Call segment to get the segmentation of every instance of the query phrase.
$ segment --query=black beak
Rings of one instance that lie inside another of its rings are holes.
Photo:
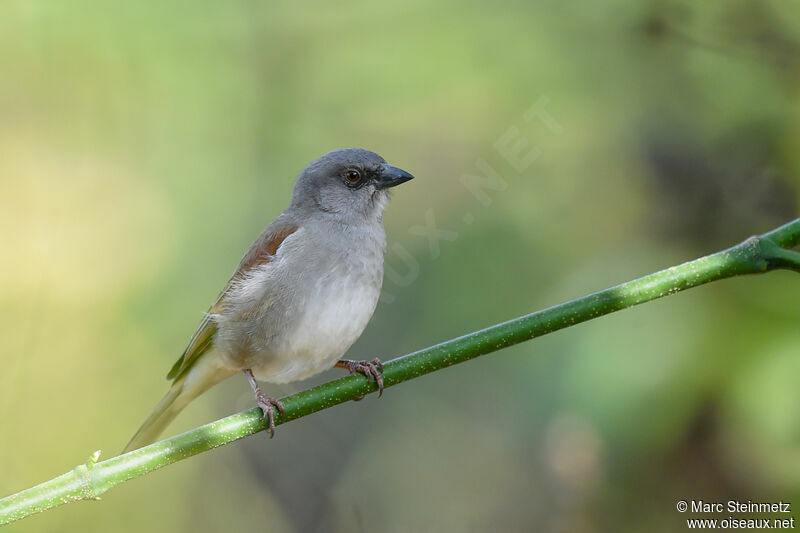
[[[384,163],[374,181],[376,189],[383,189],[393,187],[408,181],[414,178],[414,176],[403,170]]]

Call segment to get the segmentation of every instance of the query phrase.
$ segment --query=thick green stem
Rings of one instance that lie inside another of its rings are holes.
[[[752,237],[732,248],[540,311],[493,326],[387,362],[384,366],[384,382],[386,387],[564,328],[629,307],[710,282],[744,274],[760,273],[781,268],[800,271],[800,254],[787,249],[800,243],[800,218],[759,237]],[[266,429],[260,409],[254,408],[211,423],[120,456],[97,463],[98,452],[86,463],[54,479],[0,500],[0,525],[73,501],[94,499],[115,485],[199,453]],[[277,417],[276,424],[282,424],[375,391],[376,385],[362,376],[348,376],[284,398],[285,414]]]

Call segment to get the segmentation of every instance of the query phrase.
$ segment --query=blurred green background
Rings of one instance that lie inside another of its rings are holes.
[[[258,2],[51,2],[20,0],[0,3],[0,418],[0,495],[17,491],[66,471],[100,448],[105,458],[116,454],[166,390],[165,375],[250,242],[288,202],[295,174],[309,161],[334,147],[365,146],[418,177],[396,191],[385,218],[389,244],[384,296],[367,331],[350,352],[351,357],[386,359],[666,267],[738,242],[796,217],[800,184],[800,3],[746,0],[558,2],[375,2],[273,4]],[[720,282],[566,330],[388,390],[380,402],[371,396],[280,427],[273,441],[262,434],[126,483],[96,502],[71,505],[14,524],[13,531],[642,531],[683,531],[686,517],[674,510],[677,499],[800,501],[800,277],[781,272]],[[254,405],[245,379],[233,378],[194,402],[169,430],[171,434]],[[474,195],[460,180],[478,172],[479,159],[492,166],[504,186]],[[282,395],[342,374],[335,370],[307,383],[265,390]],[[432,219],[449,239],[430,243],[422,230]],[[515,162],[501,151],[518,140],[528,159]]]

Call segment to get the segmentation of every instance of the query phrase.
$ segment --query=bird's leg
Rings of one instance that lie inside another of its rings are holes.
[[[282,414],[284,414],[284,406],[280,401],[267,396],[263,393],[256,381],[252,372],[250,369],[244,369],[244,373],[254,393],[257,404],[261,409],[263,413],[263,418],[268,419],[268,425],[270,433],[270,438],[274,437],[275,430],[274,415],[275,407]]]
[[[374,379],[378,387],[378,397],[380,398],[384,389],[383,376],[382,377],[383,366],[380,359],[376,358],[371,361],[358,361],[343,359],[338,361],[334,366],[337,368],[347,369],[351,374],[360,373],[367,377],[367,379]],[[358,401],[364,397],[356,399]]]

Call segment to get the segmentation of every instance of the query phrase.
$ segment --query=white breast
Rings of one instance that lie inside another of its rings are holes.
[[[383,272],[383,256],[386,242],[381,226],[377,231],[362,233],[351,230],[349,239],[335,248],[321,241],[312,246],[306,242],[301,249],[289,250],[282,258],[280,249],[275,261],[264,266],[265,281],[255,280],[255,286],[274,287],[268,278],[279,280],[278,291],[267,289],[257,299],[264,311],[257,313],[259,325],[249,328],[247,332],[251,348],[243,360],[238,358],[232,349],[230,356],[237,366],[248,365],[257,379],[275,383],[284,383],[306,378],[330,368],[340,359],[361,334],[369,322],[379,298]],[[295,244],[286,240],[291,247]]]
[[[256,377],[274,383],[283,383],[306,378],[330,368],[340,359],[361,334],[372,316],[379,296],[379,290],[371,284],[358,283],[359,279],[342,279],[330,284],[320,283],[304,307],[304,311],[295,325],[275,342],[270,356],[265,358],[260,368],[254,370]]]
[[[321,227],[300,229],[285,240],[271,261],[252,270],[232,286],[224,309],[216,318],[218,329],[214,342],[226,365],[235,370],[250,369],[258,380],[276,383],[284,383],[306,378],[330,368],[340,359],[361,334],[372,316],[379,298],[382,279],[385,240],[382,228],[379,224],[370,229],[348,228],[342,229]]]

